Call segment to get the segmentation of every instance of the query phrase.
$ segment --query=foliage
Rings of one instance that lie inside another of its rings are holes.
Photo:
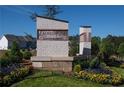
[[[122,43],[119,45],[118,52],[121,57],[124,57],[124,43]]]
[[[111,78],[111,84],[113,85],[117,85],[122,84],[123,80],[122,76],[113,70],[112,77],[111,75],[112,80]]]
[[[28,60],[28,58],[29,60],[32,55],[30,51],[24,51],[23,54],[23,58]]]
[[[74,71],[75,73],[79,73],[80,70],[81,72],[81,66],[79,65],[75,65],[74,67]]]
[[[83,60],[79,59],[75,59],[73,63],[73,67],[76,65],[80,65],[81,67],[81,69],[85,69],[89,68],[89,66],[90,60],[85,60],[87,59]]]
[[[22,67],[24,68],[19,68],[13,71],[9,74],[4,76],[2,79],[2,84],[0,85],[4,86],[8,86],[17,81],[21,80],[26,76],[29,74],[30,68],[28,67]]]
[[[122,64],[120,61],[116,61],[112,59],[110,59],[107,61],[104,62],[109,66],[120,67],[121,63]]]
[[[79,35],[75,35],[77,36],[69,36],[69,55],[72,56],[76,56],[77,53],[79,53]]]
[[[122,80],[122,76],[115,72],[114,71],[112,75],[108,74],[98,73],[89,72],[84,70],[82,71],[80,71],[77,76],[77,77],[82,79],[89,80],[93,81],[97,83],[106,84],[118,85],[122,83],[123,79]]]
[[[12,81],[12,79],[10,75],[7,75],[3,77],[3,85],[10,85]]]
[[[114,55],[114,45],[111,43],[103,39],[100,49],[100,53],[102,53],[104,59],[109,59],[109,58],[113,53]]]
[[[124,64],[121,64],[120,67],[123,68],[124,68]]]
[[[53,74],[49,71],[48,71],[38,70],[40,71],[35,71],[35,73],[31,75],[27,78],[24,80],[22,80],[22,81],[12,85],[12,87],[94,87],[98,86],[96,87],[105,86],[112,86],[110,85],[104,85],[96,83],[91,81],[85,80],[81,80],[76,78],[72,76],[69,76],[69,77],[62,74],[59,75]]]
[[[9,65],[14,63],[18,63],[22,62],[22,57],[23,59],[22,54],[20,51],[18,44],[15,42],[14,41],[10,51],[8,50],[0,59],[0,63],[1,67],[5,67],[9,66]]]
[[[98,58],[99,57],[95,57],[90,63],[89,66],[91,69],[95,68],[99,68],[100,64],[100,62]]]
[[[90,68],[89,67],[89,63],[91,62],[87,60],[83,60],[85,61],[82,61],[81,68],[84,69]]]
[[[8,57],[2,57],[0,60],[0,65],[1,67],[5,67],[9,65],[10,63],[11,65],[11,63]]]
[[[92,55],[96,55],[95,56],[99,53],[100,49],[101,39],[100,37],[95,37],[97,36],[93,37],[92,36],[91,43],[92,41],[91,46]]]
[[[13,42],[9,56],[12,57],[16,57],[17,61],[20,62],[21,62],[23,57],[21,52],[20,51],[19,45],[15,42]]]
[[[96,73],[98,74],[90,72],[89,72],[82,70],[84,71],[80,71],[79,73],[79,77],[83,79],[87,79],[95,82],[105,84],[109,82],[110,75],[99,73],[101,74]]]
[[[60,8],[59,6],[55,5],[45,5],[44,8],[45,12],[44,16],[51,18],[55,18],[57,14],[61,13]]]
[[[101,62],[99,67],[102,69],[105,69],[106,68],[106,64],[103,62]]]

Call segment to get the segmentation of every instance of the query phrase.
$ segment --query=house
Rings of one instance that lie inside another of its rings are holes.
[[[0,50],[7,50],[11,48],[13,42],[16,41],[16,42],[19,46],[21,49],[26,49],[31,48],[35,49],[36,47],[36,38],[34,38],[28,35],[26,36],[18,36],[10,34],[6,34],[5,36],[4,34],[0,40]]]

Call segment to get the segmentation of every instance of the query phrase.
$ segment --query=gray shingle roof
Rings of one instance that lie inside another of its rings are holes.
[[[31,38],[30,36],[18,36],[10,34],[5,34],[7,35],[3,35],[7,38],[7,40],[12,42],[15,41],[18,43],[25,42],[26,42],[34,41],[35,38]]]

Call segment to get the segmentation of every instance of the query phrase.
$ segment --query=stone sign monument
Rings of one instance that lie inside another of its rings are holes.
[[[45,17],[39,16],[38,15],[36,19],[37,27],[37,56],[32,57],[31,59],[32,63],[35,68],[41,68],[47,70],[53,70],[58,71],[71,72],[72,70],[72,65],[73,57],[69,57],[68,54],[69,50],[68,41],[68,22],[63,20],[53,19]]]
[[[85,57],[90,57],[91,55],[91,26],[81,26],[80,29],[80,42],[79,55],[83,55]]]

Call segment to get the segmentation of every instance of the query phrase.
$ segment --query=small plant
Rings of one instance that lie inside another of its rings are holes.
[[[75,73],[79,73],[81,70],[81,66],[79,65],[75,65],[74,67],[74,71]]]
[[[111,80],[111,84],[114,85],[118,85],[122,83],[123,81],[123,80],[122,76],[118,73],[116,71],[112,70]]]

